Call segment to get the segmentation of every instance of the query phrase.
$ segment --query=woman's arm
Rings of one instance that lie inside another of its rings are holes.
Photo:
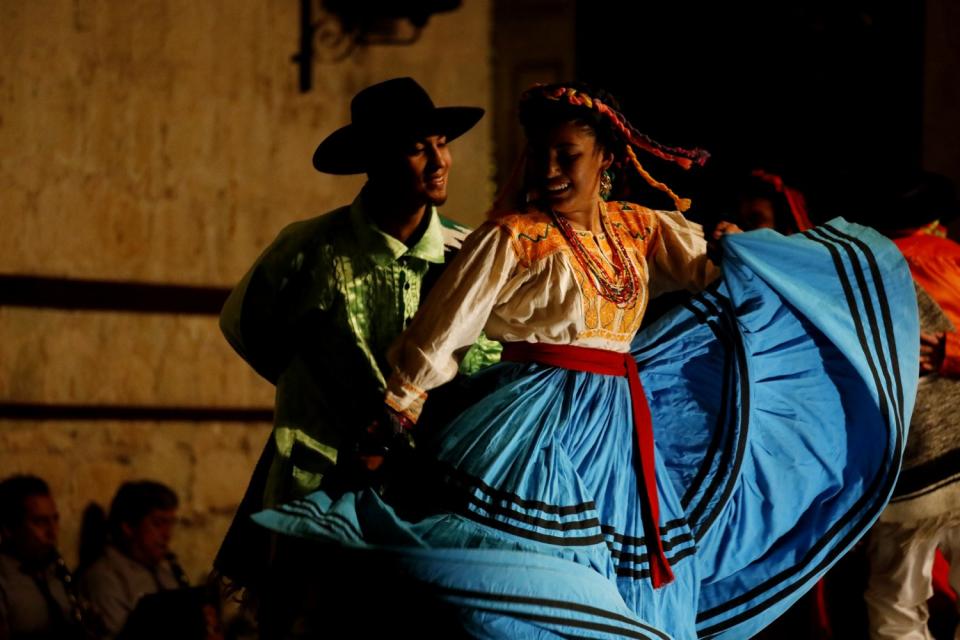
[[[650,298],[666,292],[682,289],[695,291],[703,288],[719,275],[719,268],[707,257],[707,244],[702,227],[698,224],[688,221],[679,211],[657,211],[657,225],[653,232],[653,237],[648,247],[648,259],[650,270]]]
[[[488,222],[481,226],[466,239],[459,253],[446,269],[407,329],[397,340],[387,355],[393,371],[387,383],[386,404],[412,422],[417,420],[428,391],[450,380],[456,375],[460,359],[480,335],[506,284],[515,277],[519,263],[510,230],[498,222]]]

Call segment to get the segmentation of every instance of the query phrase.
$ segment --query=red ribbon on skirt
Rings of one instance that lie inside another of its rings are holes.
[[[640,456],[641,480],[639,491],[642,503],[641,508],[650,568],[650,578],[655,589],[674,581],[674,575],[664,552],[659,525],[659,507],[656,480],[655,457],[651,414],[640,379],[636,363],[631,354],[577,346],[519,342],[509,342],[504,345],[501,360],[517,362],[534,362],[571,370],[626,377],[629,383],[637,445]]]

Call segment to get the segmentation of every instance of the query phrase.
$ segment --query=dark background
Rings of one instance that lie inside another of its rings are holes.
[[[845,209],[847,217],[861,217],[866,213],[849,208],[890,175],[920,167],[922,146],[923,50],[924,21],[923,2],[803,2],[789,0],[761,4],[656,2],[635,2],[605,10],[588,1],[576,4],[576,71],[578,78],[607,89],[619,97],[626,114],[636,126],[666,144],[704,147],[712,153],[712,162],[697,176],[682,176],[671,167],[649,160],[651,171],[678,186],[674,189],[700,196],[698,203],[714,209],[723,206],[716,188],[730,177],[759,167],[779,174],[807,193],[815,219]]]
[[[713,156],[705,169],[686,172],[650,157],[640,159],[652,174],[695,202],[689,216],[705,221],[727,216],[734,181],[757,167],[779,175],[806,194],[814,223],[838,215],[864,223],[877,222],[885,198],[921,168],[941,172],[956,182],[960,179],[958,115],[960,111],[960,7],[947,0],[720,2],[709,3],[637,1],[613,4],[573,0],[498,0],[494,2],[494,46],[496,181],[502,185],[519,152],[522,136],[516,123],[516,98],[534,82],[582,80],[612,92],[635,127],[668,145],[705,147]],[[671,206],[659,193],[647,193],[644,204]]]

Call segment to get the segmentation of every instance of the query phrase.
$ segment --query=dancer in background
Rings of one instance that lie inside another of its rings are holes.
[[[960,376],[960,245],[946,237],[944,225],[960,213],[953,185],[943,176],[922,172],[877,189],[885,197],[878,210],[879,224],[903,252],[916,282],[921,325],[920,383],[902,470],[891,504],[883,513],[868,540],[870,575],[866,593],[871,639],[932,639],[927,601],[934,595],[935,567],[942,566],[940,590],[949,593],[955,601],[960,578]],[[939,549],[950,565],[934,561]],[[946,616],[956,622],[956,612]]]

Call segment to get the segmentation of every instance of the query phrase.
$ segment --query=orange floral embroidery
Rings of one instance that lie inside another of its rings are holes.
[[[500,224],[507,228],[510,232],[514,248],[521,263],[528,267],[533,264],[562,249],[566,246],[565,240],[548,216],[538,211],[533,212],[513,214],[499,218]]]
[[[588,274],[584,271],[560,232],[547,215],[538,211],[514,214],[499,218],[499,222],[510,231],[513,246],[521,263],[528,267],[559,251],[564,252],[582,293],[585,330],[580,338],[599,337],[613,341],[629,341],[639,327],[647,302],[648,270],[646,260],[648,246],[657,224],[656,213],[636,204],[609,201],[606,205],[610,223],[617,227],[628,254],[636,267],[643,286],[641,294],[632,306],[621,308],[600,295]],[[610,246],[603,240],[603,254],[610,256]],[[598,249],[591,243],[587,243],[588,250],[599,256]]]

